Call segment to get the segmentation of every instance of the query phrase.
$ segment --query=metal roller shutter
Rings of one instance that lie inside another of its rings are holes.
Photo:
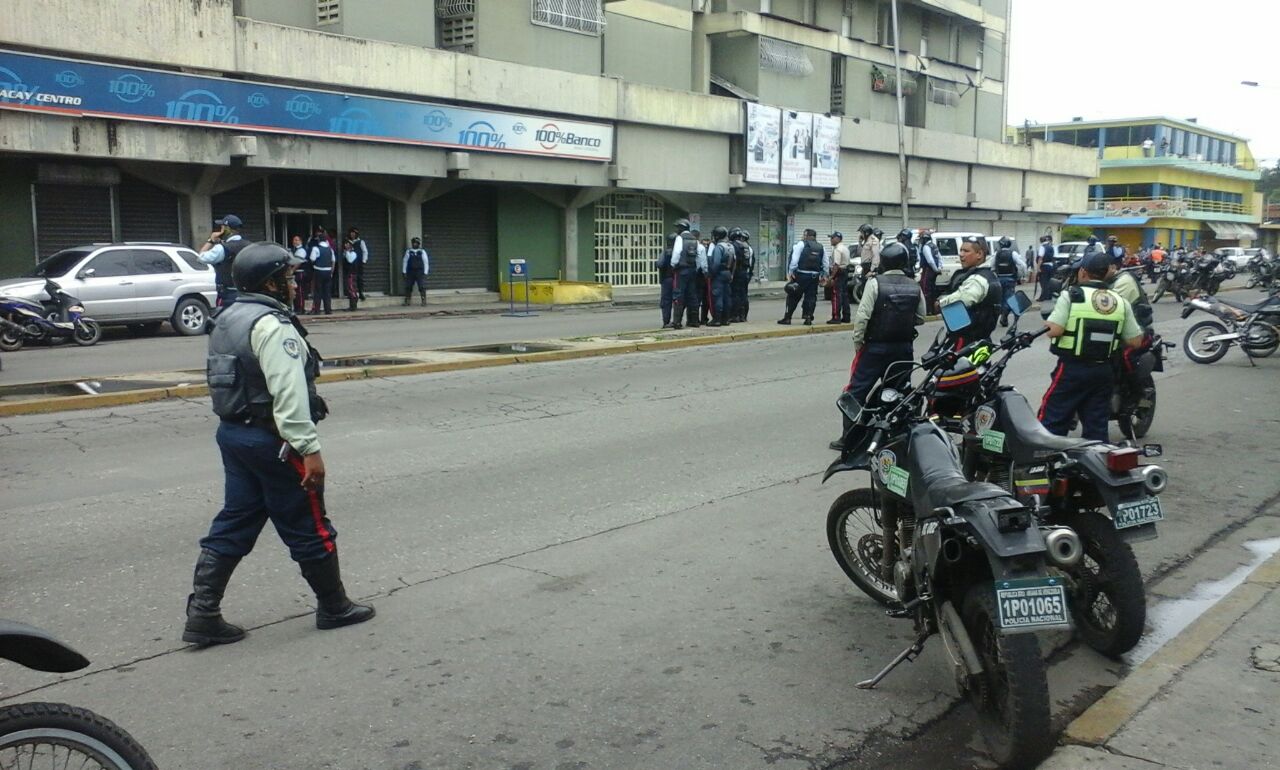
[[[35,189],[36,240],[38,254],[42,258],[64,249],[89,243],[113,241],[112,205],[110,188],[105,186],[65,185],[59,184],[36,184]]]
[[[427,286],[432,289],[477,289],[497,290],[496,201],[494,187],[472,186],[456,190],[423,204],[422,214],[425,246],[430,256],[430,274]]]
[[[358,228],[369,249],[369,261],[365,267],[364,278],[366,292],[388,293],[390,289],[391,260],[400,256],[390,254],[390,246],[388,218],[388,202],[384,197],[344,180],[341,190],[341,212],[343,220],[340,226],[341,235],[345,237],[347,230],[353,226]]]
[[[215,219],[228,214],[234,214],[240,218],[244,225],[240,235],[250,241],[266,241],[265,200],[264,184],[262,180],[216,194],[212,198],[212,212]],[[207,224],[212,229],[212,223]]]
[[[832,215],[826,214],[816,214],[800,212],[794,215],[795,228],[793,233],[789,233],[784,256],[784,265],[790,258],[790,251],[795,242],[801,238],[805,229],[814,229],[818,235],[818,242],[822,245],[827,256],[831,257],[832,249],[829,238],[825,237],[833,231]]]
[[[752,204],[731,200],[709,201],[703,204],[699,210],[702,233],[703,237],[709,237],[712,228],[723,225],[727,230],[737,226],[756,234],[759,227],[761,207],[757,204]]]
[[[156,241],[170,243],[178,242],[181,238],[179,210],[180,202],[177,194],[167,191],[136,178],[125,175],[117,189],[119,204],[121,239],[125,241]]]

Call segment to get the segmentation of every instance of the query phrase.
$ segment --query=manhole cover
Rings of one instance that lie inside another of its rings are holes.
[[[483,354],[512,354],[546,352],[565,350],[565,346],[534,343],[504,343],[502,344],[455,347],[443,349],[452,352],[461,352]]]

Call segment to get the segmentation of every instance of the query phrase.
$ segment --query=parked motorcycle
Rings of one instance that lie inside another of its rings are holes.
[[[1260,253],[1251,258],[1246,267],[1249,277],[1246,284],[1246,288],[1269,288],[1275,283],[1279,272],[1274,258],[1269,258]]]
[[[1274,292],[1261,302],[1252,304],[1238,303],[1211,297],[1201,297],[1189,300],[1184,306],[1181,317],[1185,319],[1198,310],[1209,313],[1221,320],[1202,321],[1191,326],[1184,335],[1183,348],[1188,358],[1196,363],[1211,364],[1223,358],[1232,346],[1239,346],[1254,367],[1253,359],[1268,357],[1280,347],[1280,294]]]
[[[0,767],[9,768],[96,768],[102,770],[156,770],[156,766],[142,746],[124,730],[109,720],[89,710],[61,703],[19,703],[0,706]],[[80,654],[39,629],[17,622],[0,620],[0,657],[37,671],[66,673],[88,667],[89,661]]]
[[[0,315],[18,328],[7,326],[0,330],[0,350],[15,351],[28,343],[44,342],[55,343],[70,339],[83,346],[90,346],[97,343],[101,337],[101,329],[97,322],[84,315],[84,307],[80,301],[63,290],[59,284],[46,278],[45,292],[51,297],[48,306],[30,300],[9,296],[0,296]]]
[[[981,731],[996,760],[1004,767],[1033,767],[1051,748],[1046,669],[1034,631],[1070,629],[1067,584],[1058,570],[1077,563],[1083,551],[1079,538],[1068,526],[1039,526],[1033,510],[1003,488],[964,478],[953,440],[930,419],[928,405],[942,376],[979,349],[980,341],[957,351],[943,351],[917,365],[905,363],[882,380],[867,397],[865,409],[845,395],[838,405],[852,423],[843,438],[845,449],[823,478],[848,470],[869,470],[870,486],[849,490],[832,503],[826,527],[831,551],[848,577],[874,600],[889,608],[889,616],[913,620],[916,639],[881,671],[857,687],[872,689],[901,663],[916,659],[930,635],[941,635],[957,685],[978,712]],[[909,377],[914,370],[925,370],[924,382],[912,388]],[[968,326],[968,320],[946,322],[952,332]]]
[[[1156,465],[1138,465],[1139,456],[1158,456],[1161,448],[1152,444],[1140,449],[1053,435],[1043,428],[1024,396],[1000,382],[1011,358],[1048,330],[1041,328],[1038,332],[1006,335],[984,362],[969,369],[955,369],[940,381],[953,386],[940,388],[932,406],[941,426],[960,437],[965,477],[998,485],[1035,510],[1040,526],[1065,526],[1080,535],[1085,557],[1073,565],[1062,567],[1078,637],[1099,652],[1114,658],[1133,648],[1140,639],[1146,622],[1143,580],[1130,543],[1157,537],[1155,523],[1165,518],[1158,496],[1167,487],[1168,474]],[[1009,303],[1018,316],[1032,303],[1021,291]]]

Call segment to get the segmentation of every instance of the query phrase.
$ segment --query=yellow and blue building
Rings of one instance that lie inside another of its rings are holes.
[[[1160,117],[1096,121],[1075,120],[1065,123],[1033,126],[1019,130],[1020,140],[1034,139],[1096,149],[1099,160],[1099,176],[1089,181],[1089,210],[1069,218],[1065,224],[1089,226],[1100,237],[1114,235],[1130,250],[1155,244],[1192,247],[1251,246],[1258,238],[1257,228],[1262,222],[1262,196],[1254,191],[1261,174],[1245,138],[1202,127],[1197,121]]]

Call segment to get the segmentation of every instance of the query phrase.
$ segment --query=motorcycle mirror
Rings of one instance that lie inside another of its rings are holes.
[[[1020,316],[1026,312],[1026,310],[1030,308],[1032,301],[1028,295],[1022,290],[1018,290],[1007,299],[1006,303],[1010,309],[1016,316]]]
[[[1141,451],[1144,457],[1161,457],[1163,453],[1162,445],[1158,444],[1144,444]]]
[[[962,302],[955,302],[942,306],[941,314],[944,325],[949,332],[956,332],[965,329],[971,325],[971,317],[967,309]]]

